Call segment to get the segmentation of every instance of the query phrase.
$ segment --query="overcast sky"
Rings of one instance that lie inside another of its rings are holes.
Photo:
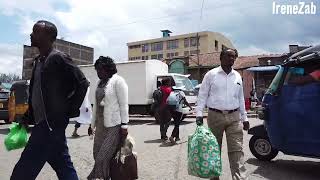
[[[0,23],[1,27],[0,46],[0,73],[14,73],[21,75],[22,64],[23,44],[30,44],[29,35],[35,22],[41,19],[50,20],[58,26],[58,37],[62,37],[66,40],[94,47],[95,51],[95,57],[102,55],[109,55],[119,61],[125,61],[127,57],[127,42],[161,37],[160,29],[168,29],[172,31],[173,35],[208,30],[222,33],[231,40],[239,51],[240,55],[249,55],[288,52],[288,44],[311,45],[320,44],[320,2],[315,0],[313,2],[316,6],[316,15],[279,15],[272,14],[272,2],[282,5],[299,3],[297,0],[231,0],[224,2],[217,0],[204,0],[202,18],[200,19],[202,0],[84,0],[30,0],[26,1],[18,0],[0,0]],[[305,0],[306,4],[313,1]]]

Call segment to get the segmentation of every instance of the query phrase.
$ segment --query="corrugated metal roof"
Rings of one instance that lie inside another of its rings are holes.
[[[245,70],[250,71],[262,72],[267,71],[277,71],[279,68],[279,66],[260,66],[256,67],[251,67]]]

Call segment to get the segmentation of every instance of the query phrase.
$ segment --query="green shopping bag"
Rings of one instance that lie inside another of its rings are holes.
[[[188,174],[194,176],[204,178],[210,178],[221,175],[222,167],[221,161],[220,150],[219,145],[215,137],[209,129],[203,126],[197,126],[196,130],[194,134],[188,137]]]
[[[5,141],[4,142],[5,146],[8,151],[25,147],[27,143],[28,139],[26,128],[21,125],[17,123],[13,123],[9,128],[10,130],[9,134],[5,137]]]

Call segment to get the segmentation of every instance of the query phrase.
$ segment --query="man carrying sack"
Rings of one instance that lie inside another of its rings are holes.
[[[236,71],[231,68],[235,60],[238,56],[237,50],[233,49],[223,49],[220,55],[221,66],[213,69],[206,73],[201,86],[199,93],[196,111],[196,119],[197,125],[203,125],[203,110],[207,105],[208,109],[208,117],[207,121],[208,125],[218,142],[221,150],[223,134],[224,131],[226,134],[228,149],[228,154],[231,172],[233,180],[240,180],[247,179],[245,166],[244,165],[243,140],[243,129],[248,130],[250,126],[246,115],[242,81],[241,75]],[[212,179],[215,180],[219,179],[219,176]]]

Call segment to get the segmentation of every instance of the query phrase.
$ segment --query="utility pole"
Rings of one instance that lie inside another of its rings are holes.
[[[197,68],[198,78],[201,79],[200,74],[200,69],[199,54],[199,35],[197,31],[196,39],[197,51],[196,49],[197,53]]]

